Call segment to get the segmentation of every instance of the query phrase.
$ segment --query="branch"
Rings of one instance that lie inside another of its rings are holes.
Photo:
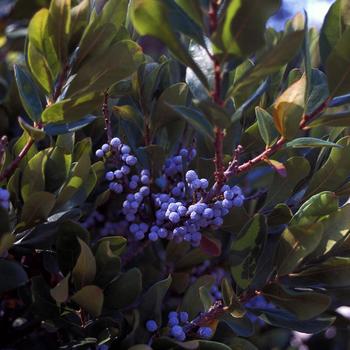
[[[222,129],[218,127],[215,127],[215,157],[214,161],[215,165],[215,178],[218,185],[216,186],[220,187],[224,184],[225,180],[223,158],[223,145],[224,133]],[[221,66],[220,62],[214,55],[210,55],[214,68],[214,73],[215,77],[214,88],[212,92],[212,97],[214,102],[221,107],[223,106],[223,102],[221,98],[221,81],[222,77]],[[211,0],[211,8],[209,12],[209,20],[210,32],[212,33],[216,31],[218,24],[218,14],[219,4],[218,0]]]
[[[34,139],[30,138],[29,138],[27,142],[21,151],[15,159],[10,164],[4,171],[0,176],[0,182],[4,181],[6,179],[10,178],[15,171],[18,166],[20,162],[26,155],[31,147],[34,143]]]
[[[108,106],[108,102],[109,96],[108,91],[105,91],[104,96],[102,107],[102,111],[104,116],[105,126],[105,130],[107,135],[107,139],[108,143],[110,143],[112,139],[112,132],[110,116],[110,112]]]

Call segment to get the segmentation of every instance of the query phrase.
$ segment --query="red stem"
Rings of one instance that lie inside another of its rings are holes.
[[[215,148],[215,156],[214,160],[215,166],[215,177],[218,187],[221,188],[225,181],[224,169],[223,158],[223,145],[224,133],[222,129],[216,126],[215,129],[215,140],[214,144]],[[212,92],[212,96],[213,100],[217,105],[221,107],[223,106],[223,102],[221,98],[221,81],[222,77],[221,66],[220,61],[214,56],[210,56],[212,60],[214,67],[214,88]],[[211,4],[211,8],[209,12],[209,20],[210,32],[212,33],[216,31],[218,24],[218,0],[212,0]]]
[[[20,162],[26,155],[33,144],[34,143],[34,139],[30,138],[25,145],[21,151],[18,155],[12,162],[4,171],[0,176],[0,182],[1,182],[6,179],[10,178],[18,166]]]

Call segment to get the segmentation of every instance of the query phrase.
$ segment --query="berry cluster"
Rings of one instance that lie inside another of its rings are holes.
[[[199,247],[202,236],[202,230],[207,228],[218,229],[223,223],[223,217],[228,214],[230,209],[235,206],[242,206],[244,199],[241,189],[237,186],[231,187],[227,185],[223,186],[220,192],[206,200],[211,190],[207,179],[198,177],[197,173],[193,170],[188,170],[184,175],[184,171],[196,155],[195,148],[188,150],[184,148],[180,150],[179,154],[166,160],[163,170],[163,175],[159,178],[151,180],[151,175],[148,169],[137,170],[137,158],[131,154],[129,146],[122,143],[119,138],[113,138],[109,144],[104,144],[96,153],[96,157],[111,157],[117,169],[107,171],[105,177],[109,184],[109,189],[118,194],[124,194],[125,198],[122,204],[121,212],[115,215],[123,222],[128,222],[128,233],[135,240],[142,240],[147,238],[151,241],[162,239],[174,240],[179,243],[183,241],[189,242],[193,247]],[[160,191],[153,191],[160,182],[164,185],[158,187]],[[108,232],[115,227],[111,225],[103,232]],[[151,181],[154,185],[151,189]]]
[[[0,206],[4,208],[5,209],[9,209],[9,205],[10,193],[5,189],[0,188]]]
[[[189,322],[189,316],[187,312],[181,312],[171,311],[168,315],[168,319],[169,335],[178,341],[186,341],[186,334],[184,326],[186,326]],[[198,336],[202,338],[206,339],[210,338],[213,334],[211,327],[199,327],[197,331]],[[148,320],[146,323],[146,328],[149,332],[153,333],[158,330],[158,324],[153,320]]]

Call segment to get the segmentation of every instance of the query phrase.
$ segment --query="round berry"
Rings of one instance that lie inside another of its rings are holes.
[[[178,325],[174,325],[171,329],[171,335],[176,338],[179,336],[180,336],[184,333],[182,327]]]
[[[114,172],[110,171],[108,172],[107,172],[105,176],[106,180],[111,181],[114,179]]]
[[[171,222],[176,224],[177,223],[180,221],[180,217],[178,213],[174,212],[171,212],[169,216],[169,219]]]
[[[108,144],[103,144],[101,148],[103,151],[105,153],[109,151],[110,147]]]
[[[170,317],[168,323],[170,327],[172,327],[179,324],[179,321],[177,317],[172,317],[171,319]]]
[[[158,240],[158,236],[156,232],[152,231],[154,232],[150,232],[148,236],[149,240],[153,241],[153,242]]]
[[[124,154],[129,154],[131,150],[129,146],[125,145],[124,144],[121,148],[121,153]]]
[[[116,137],[117,138],[112,138],[111,142],[110,143],[112,147],[117,148],[121,143],[120,139]]]
[[[96,156],[96,157],[100,158],[104,157],[104,153],[102,149],[98,149],[95,154]]]
[[[130,155],[128,156],[127,156],[125,161],[127,165],[132,166],[134,166],[137,162],[137,161],[136,157]]]
[[[188,321],[189,317],[188,313],[186,312],[180,312],[179,317],[181,322],[184,323]]]
[[[211,337],[213,332],[212,333],[212,329],[209,327],[200,327],[197,332],[200,337],[207,339]]]
[[[129,174],[130,172],[130,168],[128,166],[124,165],[121,167],[122,174],[123,173],[125,175]]]
[[[192,183],[194,180],[198,179],[198,177],[197,173],[193,170],[188,170],[190,171],[187,171],[185,176],[186,180],[188,183]]]
[[[150,332],[155,332],[158,328],[158,327],[157,323],[153,320],[148,320],[146,323],[146,329]]]

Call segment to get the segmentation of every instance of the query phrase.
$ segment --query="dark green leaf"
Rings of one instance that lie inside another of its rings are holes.
[[[50,5],[48,19],[47,24],[47,28],[48,32],[52,38],[53,45],[55,49],[58,58],[62,64],[66,63],[68,51],[68,42],[70,34],[71,22],[71,0],[52,0]]]
[[[124,308],[130,305],[135,302],[140,295],[142,291],[142,276],[140,270],[136,268],[134,268],[122,274],[116,279],[109,284],[105,290],[105,306],[109,308],[120,309]]]
[[[213,127],[210,123],[205,117],[205,116],[196,110],[189,107],[172,105],[171,107],[174,111],[178,112],[181,117],[189,123],[193,128],[204,136],[209,138],[212,142],[214,139]]]
[[[20,117],[18,117],[18,122],[21,127],[24,131],[28,133],[28,134],[33,140],[38,141],[42,140],[45,136],[45,132],[43,130],[36,128],[33,127],[27,123]]]
[[[231,0],[226,4],[225,9],[216,31],[212,34],[212,39],[217,49],[226,54],[231,54],[240,57],[245,57],[255,52],[264,46],[265,42],[264,33],[265,26],[268,19],[279,7],[281,3],[279,0],[269,0],[264,2],[263,8],[259,0],[248,1],[241,1]]]
[[[248,288],[254,277],[259,258],[265,244],[267,231],[266,230],[266,220],[264,216],[257,214],[247,223],[232,244],[231,249],[230,262],[231,272],[236,283],[240,288],[244,289]]]
[[[300,291],[296,291],[290,290],[278,284],[274,283],[275,284],[270,284],[263,289],[263,295],[267,297],[270,301],[284,309],[285,309],[292,313],[300,320],[305,320],[317,317],[318,316],[327,310],[330,304],[330,299],[327,295],[319,293],[307,291],[306,292]]]
[[[78,70],[76,75],[69,87],[67,93],[67,98],[76,98],[80,96],[97,92],[102,92],[118,81],[127,78],[144,62],[144,56],[141,47],[134,42],[127,40],[123,40],[109,47],[107,52],[87,60],[84,63]]]
[[[104,297],[103,290],[98,287],[94,285],[87,285],[74,294],[71,299],[79,305],[90,314],[95,317],[97,317],[101,315],[103,305]]]
[[[0,293],[3,294],[3,293],[19,287],[23,285],[28,282],[28,278],[27,274],[20,264],[16,262],[3,259],[0,259]]]
[[[304,197],[309,197],[314,194],[324,190],[333,191],[340,187],[340,186],[344,184],[348,176],[348,170],[350,166],[350,137],[344,137],[337,142],[338,145],[342,146],[342,148],[332,148],[331,152],[327,160],[323,165],[313,176],[309,184],[309,187]]]
[[[328,141],[311,137],[301,137],[303,138],[298,138],[288,142],[285,147],[298,148],[304,148],[323,147],[333,147],[342,148],[342,146],[338,144]]]
[[[173,54],[184,64],[192,69],[201,81],[204,86],[208,88],[208,83],[206,78],[202,71],[198,67],[189,54],[187,50],[182,44],[180,40],[177,36],[172,25],[178,26],[178,31],[184,31],[185,34],[189,35],[192,31],[193,26],[189,24],[191,20],[180,12],[177,5],[168,0],[164,1],[165,0],[134,0],[131,2],[130,9],[131,19],[136,30],[142,35],[150,35],[155,37],[165,43]],[[175,21],[179,16],[185,20],[177,23]]]
[[[266,111],[260,107],[256,107],[255,110],[256,115],[260,134],[265,143],[267,147],[271,146],[276,140],[278,135],[274,125],[272,116]]]
[[[33,122],[37,122],[40,120],[42,109],[42,105],[39,94],[33,82],[28,73],[24,71],[21,67],[14,65],[14,71],[17,85],[22,104],[26,112]]]
[[[188,312],[190,319],[193,319],[199,312],[204,311],[204,307],[200,298],[200,293],[199,291],[200,287],[205,286],[211,287],[212,284],[214,284],[215,280],[211,275],[205,275],[200,277],[189,287],[184,296],[179,310]]]

